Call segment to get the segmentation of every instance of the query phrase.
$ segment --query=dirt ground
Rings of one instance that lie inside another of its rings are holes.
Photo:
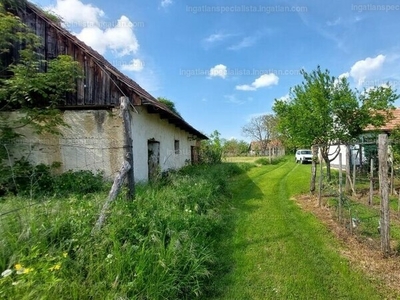
[[[347,258],[354,267],[364,271],[370,277],[373,282],[378,283],[381,287],[387,291],[388,299],[400,299],[400,254],[394,254],[388,258],[384,258],[380,250],[380,246],[379,241],[373,241],[372,239],[359,236],[355,233],[351,234],[349,230],[343,224],[339,224],[336,218],[330,209],[326,207],[318,207],[318,201],[315,196],[307,195],[303,195],[294,199],[303,210],[310,212],[323,222],[327,227],[338,239],[342,246],[340,250],[342,255]]]

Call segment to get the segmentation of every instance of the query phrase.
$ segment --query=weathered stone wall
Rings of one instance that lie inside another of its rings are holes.
[[[63,112],[63,119],[68,126],[60,128],[61,136],[57,136],[48,134],[40,135],[33,134],[29,128],[25,127],[17,131],[24,136],[15,146],[9,148],[11,162],[15,159],[26,157],[34,164],[42,163],[49,164],[56,162],[61,162],[61,171],[74,170],[90,170],[94,172],[103,171],[106,178],[113,179],[122,164],[124,157],[122,119],[119,115],[119,109],[113,110],[71,110]],[[196,146],[196,141],[190,139],[190,134],[169,123],[167,119],[160,119],[159,114],[149,114],[143,106],[137,106],[137,113],[131,110],[133,143],[135,181],[148,181],[148,140],[154,140],[160,143],[160,171],[179,168],[185,165],[191,158],[191,146]],[[175,153],[175,140],[179,140],[179,153]],[[18,112],[8,113],[10,119],[18,117]]]
[[[112,178],[122,163],[123,155],[122,119],[118,115],[118,111],[98,110],[79,110],[75,111],[65,111],[63,114],[63,119],[68,126],[60,128],[61,136],[47,134],[41,135],[34,134],[30,128],[26,127],[19,129],[18,132],[24,136],[19,140],[15,146],[10,148],[11,160],[17,159],[23,156],[29,159],[32,163],[36,164],[40,163],[49,164],[56,162],[61,162],[61,171],[74,170],[90,170],[94,172],[103,171],[105,176]],[[12,112],[9,118],[16,118],[18,112]]]

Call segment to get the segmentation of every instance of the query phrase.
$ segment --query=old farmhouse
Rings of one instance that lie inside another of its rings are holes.
[[[123,123],[119,111],[121,97],[128,97],[130,111],[135,181],[146,181],[155,174],[170,169],[176,169],[197,160],[197,149],[199,141],[208,138],[189,124],[180,116],[158,101],[135,82],[120,72],[99,54],[51,19],[41,10],[28,2],[26,8],[20,17],[43,40],[43,46],[39,50],[46,60],[50,60],[61,54],[70,55],[81,64],[85,78],[78,80],[76,92],[67,96],[66,102],[61,108],[64,121],[70,126],[61,128],[62,136],[45,135],[35,136],[26,129],[22,132],[25,137],[13,151],[15,157],[27,156],[31,162],[50,164],[54,162],[61,162],[62,171],[84,169],[104,172],[105,176],[111,177],[120,167],[124,159]],[[10,118],[17,112],[12,112]]]

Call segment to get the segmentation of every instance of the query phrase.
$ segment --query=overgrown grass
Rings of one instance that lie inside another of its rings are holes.
[[[3,273],[0,278],[0,299],[250,299],[381,299],[389,296],[362,274],[352,268],[346,259],[340,256],[338,242],[313,215],[304,212],[291,200],[291,196],[306,192],[309,186],[310,166],[295,164],[291,159],[272,165],[260,166],[244,163],[225,163],[213,166],[188,167],[164,177],[157,183],[137,186],[137,196],[134,202],[126,202],[123,194],[111,206],[107,221],[100,234],[92,236],[91,232],[101,207],[107,196],[106,191],[89,194],[76,193],[72,196],[44,199],[13,197],[4,198],[0,203],[0,269]]]
[[[17,210],[0,216],[0,270],[5,271],[0,279],[0,299],[190,299],[207,296],[214,293],[212,282],[224,268],[217,242],[227,231],[228,217],[220,212],[230,195],[227,183],[228,178],[244,172],[248,165],[222,164],[217,166],[188,167],[181,171],[170,175],[157,184],[138,186],[136,201],[126,202],[123,194],[113,203],[105,226],[99,235],[92,236],[91,232],[103,202],[106,198],[106,193],[82,194],[62,198],[38,201],[19,197],[8,197],[0,203],[1,212]]]
[[[231,267],[226,275],[219,278],[215,284],[221,286],[220,294],[215,299],[385,299],[385,291],[370,281],[367,276],[352,268],[348,261],[340,255],[340,245],[329,231],[313,215],[303,212],[290,198],[294,195],[307,192],[309,187],[310,165],[297,165],[290,160],[276,165],[271,165],[254,168],[247,173],[239,176],[233,183],[234,197],[230,210],[231,214],[235,215],[231,234],[221,245],[232,261]]]

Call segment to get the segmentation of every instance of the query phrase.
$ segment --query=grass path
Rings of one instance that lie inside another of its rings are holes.
[[[234,195],[231,210],[234,217],[231,236],[222,241],[222,248],[233,263],[228,274],[215,283],[223,287],[219,299],[382,299],[379,290],[362,274],[351,268],[347,260],[341,257],[338,252],[339,246],[331,234],[313,216],[302,211],[289,197],[307,191],[308,187],[310,166],[300,165],[288,161],[275,165],[254,168],[234,181]]]

